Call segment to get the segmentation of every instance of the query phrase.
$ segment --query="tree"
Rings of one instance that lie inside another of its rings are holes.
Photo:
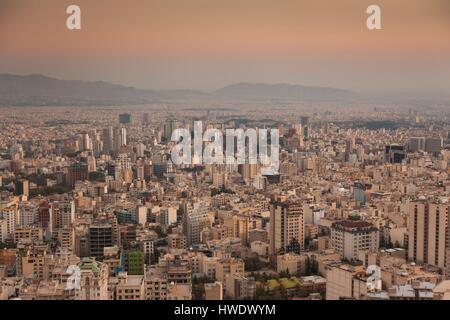
[[[159,238],[163,238],[167,236],[166,231],[165,233],[162,227],[158,225],[158,226],[151,227],[150,230],[152,230],[156,232]]]
[[[260,300],[283,300],[285,297],[282,291],[282,286],[279,286],[279,287],[275,289],[268,292],[266,290],[265,295],[263,293],[261,296],[257,296],[257,299]]]
[[[99,171],[94,171],[96,172],[90,172],[89,175],[89,180],[92,181],[96,181],[105,182],[105,175],[104,173]]]
[[[309,258],[306,260],[305,269],[305,275],[309,276],[309,274],[310,276],[312,272],[311,268],[312,270],[311,262]]]
[[[244,260],[245,270],[249,272],[256,271],[260,270],[263,266],[263,264],[259,259],[258,257],[249,257]]]
[[[255,299],[258,300],[267,300],[270,296],[266,289],[265,290],[264,286],[257,286],[256,288],[255,295]]]
[[[205,293],[205,283],[206,283],[210,282],[207,276],[203,276],[199,277],[193,276],[192,279],[192,291],[193,299],[196,300],[200,300],[204,299]]]
[[[72,190],[70,187],[66,186],[60,186],[54,185],[56,186],[45,187],[33,189],[30,192],[30,197],[34,197],[39,195],[46,196],[54,194],[62,194],[70,192]]]
[[[16,244],[14,243],[8,243],[0,242],[0,249],[14,249],[16,248]]]
[[[287,267],[285,271],[281,271],[279,274],[279,277],[282,278],[290,278],[290,273],[288,268]]]

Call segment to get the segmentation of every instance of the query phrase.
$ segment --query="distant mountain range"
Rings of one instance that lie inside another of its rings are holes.
[[[162,91],[142,89],[113,84],[101,81],[60,80],[41,75],[31,75],[23,76],[8,74],[0,74],[0,105],[20,106],[83,105],[107,105],[130,104],[142,104],[164,100],[181,99],[207,99],[211,98],[224,99],[233,99],[237,98],[245,100],[252,99],[268,99],[303,100],[307,101],[316,100],[344,100],[353,99],[357,94],[345,90],[322,87],[315,87],[286,84],[241,83],[228,86],[211,93],[192,90],[168,90]]]
[[[227,96],[254,98],[282,99],[305,100],[345,100],[355,98],[356,94],[350,91],[326,87],[317,87],[297,85],[287,84],[283,83],[277,84],[247,83],[238,83],[219,89],[214,93]]]

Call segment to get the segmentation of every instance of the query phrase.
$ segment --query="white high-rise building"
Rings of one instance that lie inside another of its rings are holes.
[[[75,220],[75,205],[74,201],[56,201],[51,203],[51,209],[52,213],[51,215],[54,220],[53,225],[55,229],[63,228],[67,228],[71,226]]]
[[[379,231],[370,222],[359,220],[354,221],[352,220],[346,220],[333,223],[331,227],[331,246],[346,259],[349,260],[357,260],[359,251],[377,251],[379,247]]]
[[[18,217],[18,208],[15,206],[9,206],[11,207],[7,207],[0,210],[0,219],[6,220],[7,226],[7,233],[8,237],[10,237],[14,234],[16,223],[17,225]]]
[[[203,229],[210,226],[211,224],[208,213],[209,204],[202,202],[187,203],[185,207],[184,218],[184,233],[187,237],[188,243],[189,246],[201,243],[201,233]]]
[[[21,202],[23,203],[19,203],[19,218],[18,225],[23,226],[28,226],[33,225],[36,221],[36,215],[38,210],[38,206],[36,204],[29,202]]]

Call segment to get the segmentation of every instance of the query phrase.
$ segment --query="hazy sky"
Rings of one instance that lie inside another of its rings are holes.
[[[309,85],[330,86],[361,91],[376,91],[417,90],[450,92],[450,0],[192,0],[6,0],[0,0],[0,72],[23,74],[39,73],[66,79],[101,80],[147,88],[163,89],[182,88],[209,90],[240,81],[273,83],[284,82]],[[66,7],[71,4],[80,5],[82,12],[82,31],[70,31],[66,29]],[[382,10],[382,30],[370,31],[366,29],[366,8],[371,4],[378,4]]]

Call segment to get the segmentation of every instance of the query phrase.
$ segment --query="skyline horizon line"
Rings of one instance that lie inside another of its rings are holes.
[[[46,73],[22,72],[16,72],[0,71],[0,76],[31,77],[40,77],[60,81],[75,81],[93,83],[103,83],[130,89],[134,89],[146,91],[171,92],[182,91],[191,91],[203,94],[216,94],[221,90],[235,86],[243,85],[278,86],[285,86],[322,89],[331,89],[350,93],[360,97],[375,96],[386,94],[390,96],[398,96],[412,94],[425,95],[423,96],[434,95],[440,95],[436,98],[450,98],[450,93],[446,90],[441,90],[437,89],[436,91],[424,90],[422,93],[412,88],[408,89],[399,89],[388,91],[384,89],[366,90],[356,89],[331,85],[326,86],[322,85],[298,83],[286,81],[275,81],[271,82],[263,81],[253,81],[237,80],[212,89],[203,88],[183,87],[170,88],[166,87],[158,87],[152,86],[146,87],[134,84],[105,80],[101,78],[92,79],[88,77],[84,78],[67,77],[63,77]]]

